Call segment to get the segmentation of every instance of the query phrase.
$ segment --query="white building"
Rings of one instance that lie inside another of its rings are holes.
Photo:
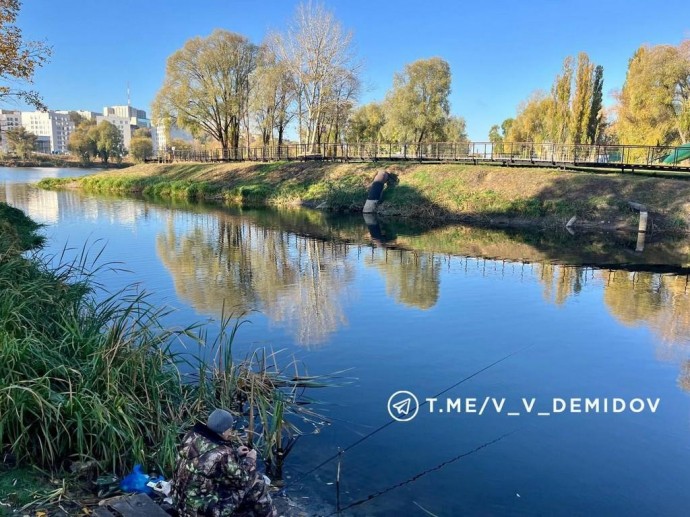
[[[103,116],[115,116],[129,119],[131,125],[136,126],[139,128],[151,128],[151,121],[147,118],[146,111],[142,110],[126,105],[122,106],[112,106],[103,108]]]
[[[125,149],[129,149],[131,141],[132,133],[132,128],[129,118],[121,117],[114,115],[100,115],[96,117],[96,121],[99,125],[102,121],[106,121],[116,126],[122,135]]]
[[[21,112],[16,110],[0,110],[0,151],[4,153],[9,150],[8,141],[4,134],[8,130],[21,126]]]
[[[100,116],[100,113],[91,111],[79,110],[76,111],[77,115],[78,114],[83,118],[88,121],[95,121],[98,116]]]
[[[167,132],[164,126],[154,126],[151,130],[154,153],[167,150],[169,147],[169,142],[173,140],[182,140],[190,143],[194,142],[194,137],[188,131],[181,129],[176,126],[171,127]]]
[[[40,149],[41,151],[62,154],[68,151],[69,136],[74,130],[74,124],[71,119],[68,111],[54,111],[50,110],[45,112],[38,111],[28,112],[25,111],[21,112],[21,125],[28,131],[38,136],[40,141],[49,142],[49,149]]]

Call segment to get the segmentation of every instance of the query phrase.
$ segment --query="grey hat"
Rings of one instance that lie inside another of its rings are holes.
[[[221,435],[233,426],[234,420],[233,416],[227,411],[223,409],[216,409],[208,416],[207,427],[214,432]]]

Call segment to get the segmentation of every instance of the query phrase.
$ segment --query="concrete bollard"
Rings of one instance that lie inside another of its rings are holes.
[[[638,232],[644,233],[647,231],[648,219],[648,209],[645,205],[638,203],[629,201],[628,204],[633,210],[639,211],[640,215],[638,227]]]

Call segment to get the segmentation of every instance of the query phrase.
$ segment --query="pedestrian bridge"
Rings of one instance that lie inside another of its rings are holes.
[[[505,165],[560,167],[578,167],[626,170],[633,171],[637,170],[690,172],[690,144],[675,147],[667,146],[620,145],[584,145],[519,142],[470,142],[452,143],[440,142],[424,144],[380,144],[376,143],[340,144],[296,144],[242,147],[231,149],[178,150],[171,148],[158,154],[152,161],[166,162],[175,161],[213,162],[218,161],[247,161],[318,160],[341,161],[399,161],[493,163]]]

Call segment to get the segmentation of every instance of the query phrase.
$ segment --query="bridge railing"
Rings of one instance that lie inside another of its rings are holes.
[[[183,150],[179,149],[160,152],[153,160],[166,162],[175,161],[209,162],[218,161],[290,161],[303,160],[371,161],[384,160],[498,162],[504,163],[565,164],[601,166],[643,166],[690,167],[690,160],[680,147],[665,146],[561,144],[526,142],[438,142],[420,144],[349,143],[327,144],[293,144],[243,147],[226,149]]]

